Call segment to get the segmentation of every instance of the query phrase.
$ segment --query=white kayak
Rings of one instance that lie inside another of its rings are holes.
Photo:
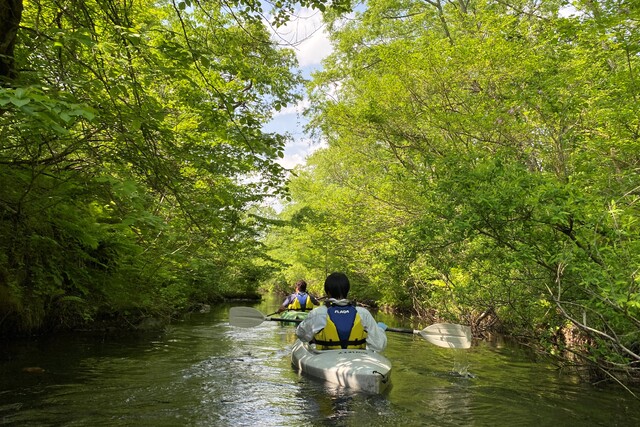
[[[370,393],[382,393],[390,383],[391,363],[386,357],[379,353],[370,350],[362,349],[316,350],[308,344],[297,340],[292,348],[292,365],[299,373],[324,380],[330,383],[349,388]]]

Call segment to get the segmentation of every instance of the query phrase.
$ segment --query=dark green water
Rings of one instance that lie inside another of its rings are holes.
[[[194,315],[169,327],[166,332],[126,338],[97,338],[77,334],[37,340],[0,344],[0,425],[31,426],[478,426],[640,426],[640,402],[618,388],[600,389],[581,384],[572,376],[559,373],[550,366],[532,363],[524,352],[514,346],[479,344],[468,350],[453,350],[437,348],[416,336],[388,333],[389,345],[385,353],[393,363],[392,388],[384,395],[368,395],[330,388],[318,381],[298,376],[291,368],[288,353],[294,339],[293,329],[270,321],[249,330],[228,325],[228,306],[214,307],[211,313]],[[273,312],[278,302],[265,302],[255,306],[265,313]],[[476,378],[462,378],[451,373],[466,369]],[[22,368],[36,366],[46,370],[42,373],[25,373]]]

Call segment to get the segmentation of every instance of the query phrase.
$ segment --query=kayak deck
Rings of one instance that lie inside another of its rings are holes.
[[[382,393],[390,383],[391,363],[386,357],[379,353],[364,349],[349,349],[317,351],[310,345],[297,340],[292,349],[292,365],[299,373],[324,380],[330,383],[349,388],[370,393]]]
[[[281,325],[285,326],[290,325],[295,325],[299,324],[299,321],[306,319],[310,311],[302,311],[288,310],[281,313],[280,318],[290,320],[295,320],[290,322],[288,321],[280,321]]]

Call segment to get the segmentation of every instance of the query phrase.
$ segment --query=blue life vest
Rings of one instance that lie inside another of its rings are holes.
[[[327,322],[325,328],[320,331],[315,335],[314,340],[318,349],[322,350],[333,349],[362,349],[366,348],[366,343],[367,333],[362,325],[361,318],[355,306],[351,305],[345,306],[336,306],[328,307],[327,314]]]
[[[293,310],[312,310],[314,307],[310,297],[305,293],[301,292],[296,295],[292,303],[287,306],[288,309]]]

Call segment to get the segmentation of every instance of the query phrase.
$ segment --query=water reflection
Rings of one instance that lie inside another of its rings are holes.
[[[533,363],[522,350],[508,343],[495,346],[482,342],[468,350],[439,349],[418,337],[405,334],[389,334],[389,345],[385,353],[393,364],[391,387],[382,396],[358,393],[298,375],[291,366],[289,353],[295,338],[293,327],[270,322],[248,329],[232,327],[227,323],[228,307],[213,307],[210,313],[197,314],[173,325],[165,333],[123,337],[96,337],[73,335],[0,345],[0,425],[81,426],[145,425],[154,426],[416,426],[508,426],[587,425],[591,426],[640,425],[640,406],[637,401],[617,388],[597,389],[587,386],[547,365]],[[256,307],[266,313],[273,311],[279,302],[266,302]],[[38,374],[21,371],[25,367],[41,367],[45,371]]]

